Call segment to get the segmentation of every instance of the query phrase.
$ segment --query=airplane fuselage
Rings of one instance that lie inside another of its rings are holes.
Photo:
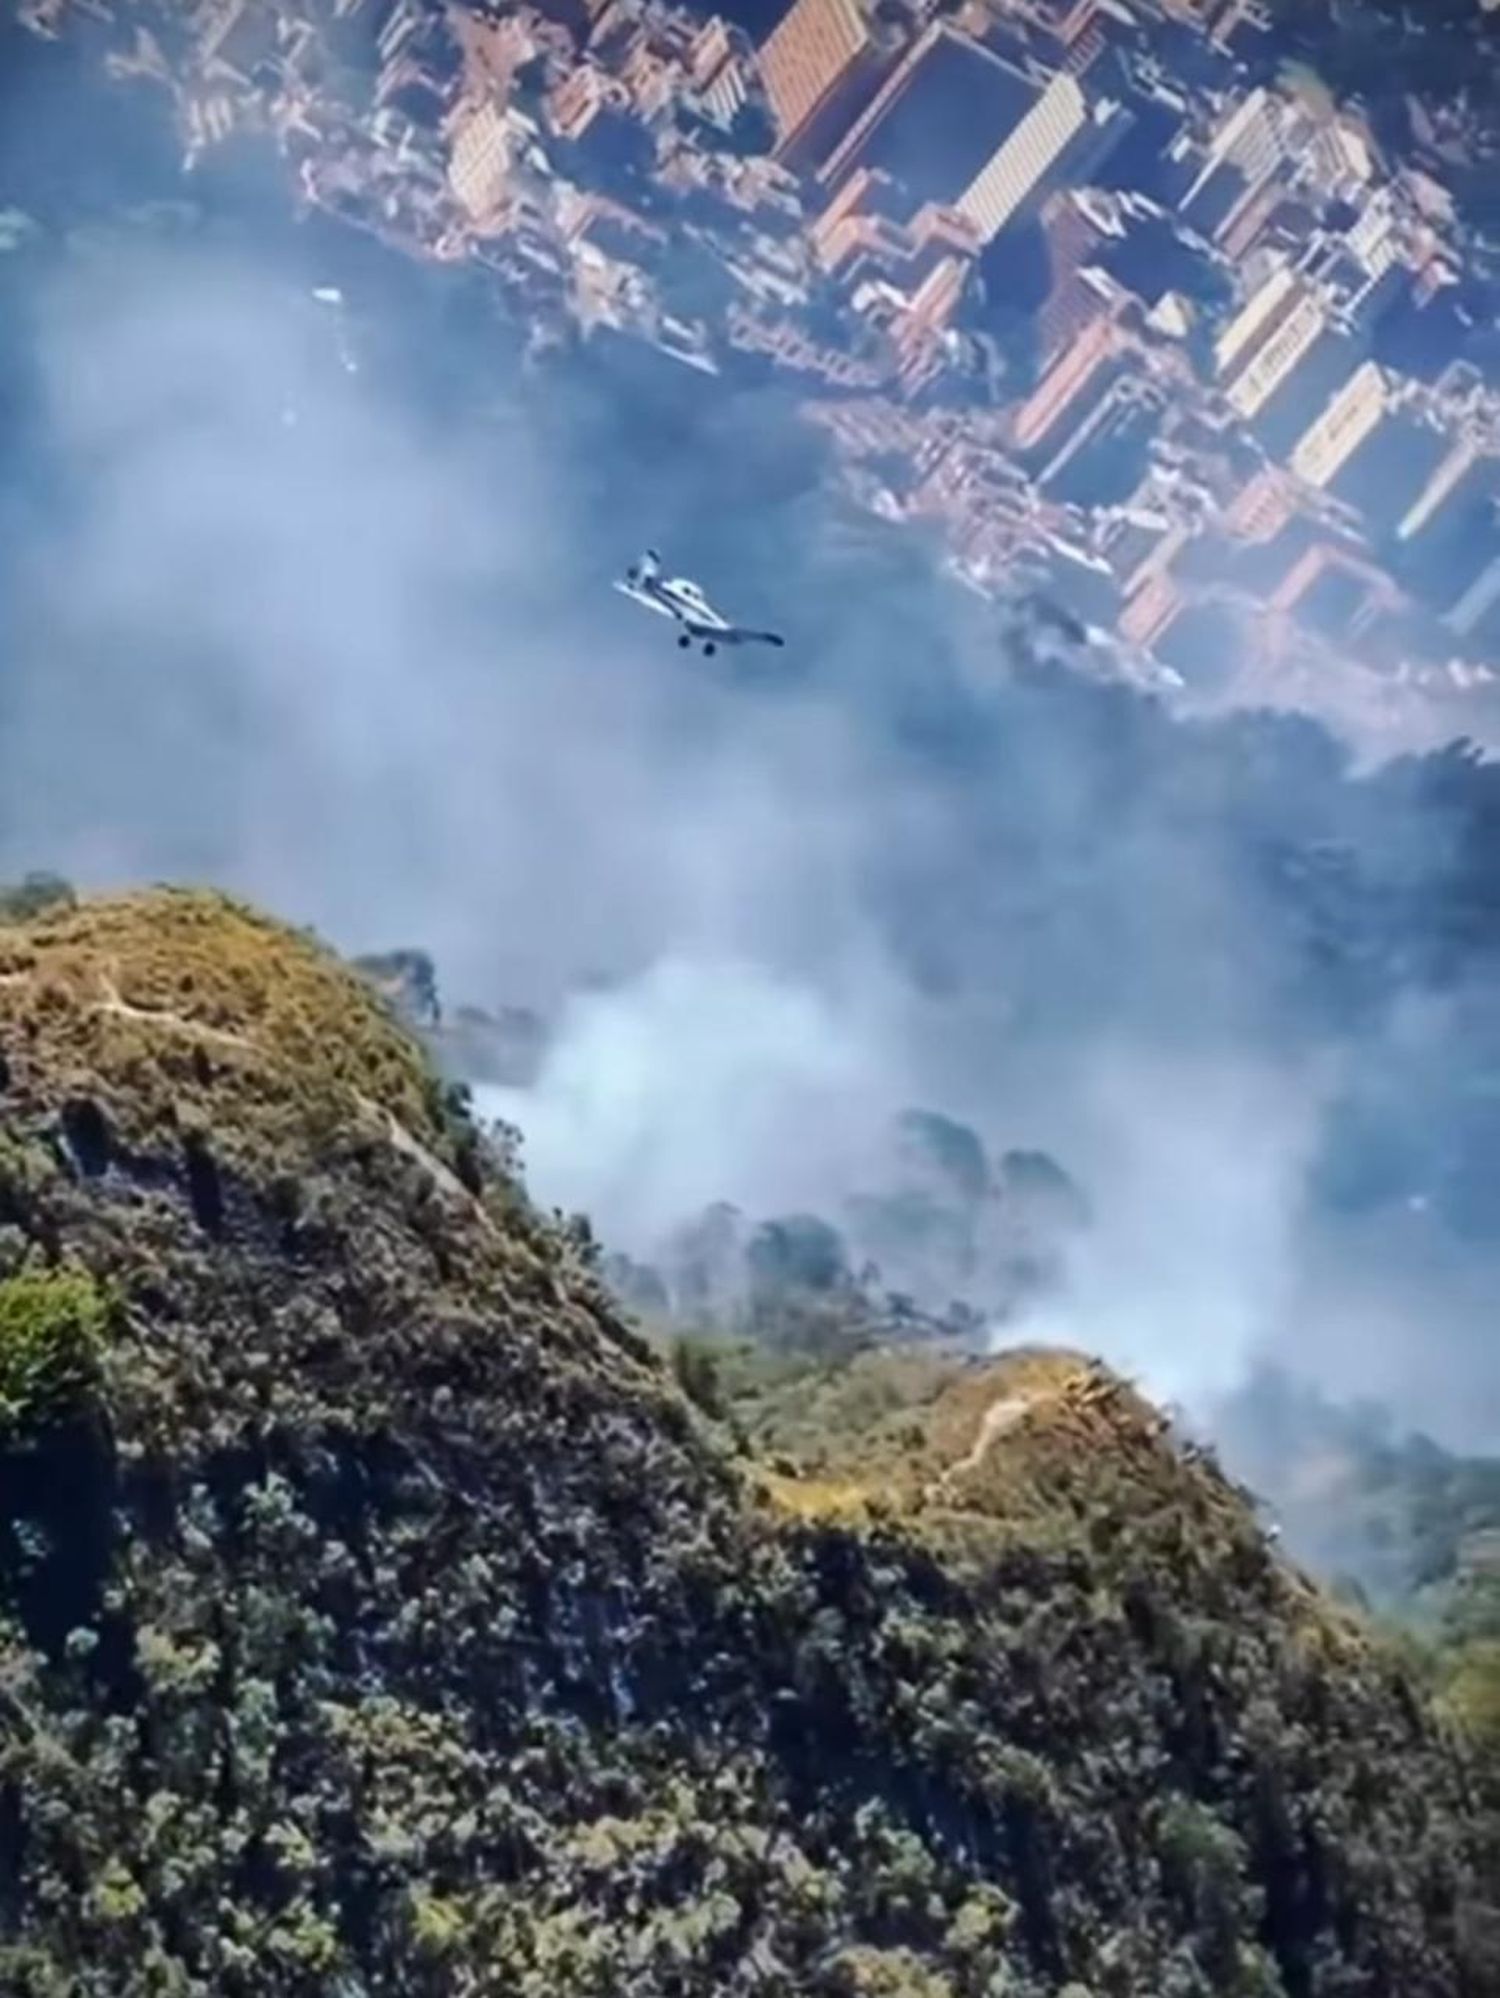
[[[682,628],[677,643],[684,648],[698,640],[707,656],[713,654],[719,643],[730,645],[757,643],[780,646],[783,642],[779,634],[736,626],[707,601],[701,588],[689,578],[662,576],[658,558],[652,550],[614,585],[619,591],[659,615],[671,618]]]
[[[652,578],[621,583],[618,587],[626,594],[659,614],[670,617],[683,624],[696,634],[701,631],[726,631],[730,623],[704,599],[695,585],[682,579],[670,578]]]

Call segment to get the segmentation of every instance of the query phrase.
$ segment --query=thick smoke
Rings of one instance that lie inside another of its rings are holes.
[[[454,276],[391,264],[346,276],[347,308],[315,303],[309,252],[228,241],[203,230],[124,229],[90,249],[27,251],[20,336],[36,399],[29,434],[0,470],[8,543],[0,564],[0,870],[53,866],[93,886],[186,876],[226,883],[358,950],[419,943],[433,952],[449,999],[538,1006],[555,1024],[537,1088],[485,1102],[521,1126],[534,1189],[545,1202],[590,1209],[611,1242],[640,1253],[709,1201],[836,1213],[868,1182],[890,1117],[915,1102],[972,1123],[993,1146],[1044,1146],[1086,1187],[1098,1218],[1067,1290],[1030,1329],[1102,1350],[1176,1396],[1218,1389],[1266,1346],[1403,1393],[1431,1377],[1421,1258],[1407,1258],[1361,1351],[1355,1267],[1341,1238],[1307,1224],[1306,1183],[1339,1062],[1282,985],[1265,897],[1242,855],[1341,782],[1336,752],[1298,738],[1285,779],[1240,796],[1207,758],[1169,769],[1153,717],[1018,691],[1006,678],[1019,648],[914,545],[840,521],[818,494],[774,392],[724,389],[683,415],[685,389],[646,405],[597,367],[523,378],[494,324]],[[609,591],[610,576],[650,539],[747,616],[789,626],[792,664],[779,680],[679,657],[666,633]],[[1461,1254],[1438,1288],[1467,1328],[1494,1265]],[[1435,1391],[1427,1419],[1459,1421]]]
[[[637,1248],[656,1246],[705,1203],[705,1189],[751,1213],[767,1214],[825,1204],[832,1189],[852,1185],[902,1099],[898,1059],[880,1043],[878,1024],[834,1007],[818,990],[772,979],[753,964],[667,958],[621,992],[580,995],[564,1007],[553,1046],[534,1091],[477,1091],[479,1110],[524,1128],[529,1173],[557,1202],[589,1213],[608,1239]]]
[[[1164,1060],[1127,1050],[1086,1064],[1079,1083],[1093,1143],[1083,1142],[1108,1193],[1078,1248],[1069,1284],[1027,1327],[1032,1336],[1086,1348],[1105,1343],[1112,1358],[1164,1398],[1188,1404],[1231,1391],[1297,1315],[1303,1180],[1316,1140],[1322,1106],[1316,1076],[1236,1061],[1232,1055]]]

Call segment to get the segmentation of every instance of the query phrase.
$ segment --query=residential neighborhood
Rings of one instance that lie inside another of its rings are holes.
[[[1482,156],[1490,135],[1456,114],[1410,150],[1384,144],[1364,110],[1279,53],[1277,20],[1262,0],[751,0],[712,14],[658,0],[200,0],[29,0],[24,17],[39,34],[89,41],[120,86],[167,92],[189,171],[233,135],[258,134],[279,151],[296,197],[423,257],[484,266],[539,347],[624,337],[699,375],[791,381],[852,497],[889,520],[924,523],[965,581],[986,593],[1047,592],[1123,672],[1206,701],[1263,697],[1322,708],[1400,693],[1485,701],[1500,657],[1500,353],[1492,279],[1500,254],[1444,177],[1455,145]]]

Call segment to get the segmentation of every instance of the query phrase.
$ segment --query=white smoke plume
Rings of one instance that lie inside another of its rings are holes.
[[[1087,1120],[1077,1139],[1090,1164],[1084,1179],[1100,1189],[1094,1224],[1079,1242],[1067,1291],[1046,1303],[1024,1324],[1027,1337],[1104,1354],[1164,1400],[1193,1405],[1235,1388],[1256,1360],[1277,1346],[1298,1315],[1302,1180],[1318,1134],[1321,1105],[1318,1079],[1226,1058],[1162,1060],[1131,1055],[1109,1057],[1091,1066],[1081,1093]]]
[[[624,989],[570,999],[534,1090],[477,1089],[476,1109],[524,1129],[528,1181],[548,1203],[589,1213],[607,1238],[636,1249],[651,1249],[706,1203],[706,1192],[760,1215],[821,1205],[834,1187],[852,1184],[902,1098],[900,1071],[872,1025],[858,1024],[812,988],[777,980],[753,964],[665,958]]]

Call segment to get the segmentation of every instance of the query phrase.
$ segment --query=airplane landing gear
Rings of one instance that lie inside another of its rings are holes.
[[[716,645],[712,642],[705,642],[703,649],[704,657],[713,657],[716,651]]]
[[[687,649],[691,643],[691,639],[689,635],[684,633],[678,636],[677,643],[680,649]]]

